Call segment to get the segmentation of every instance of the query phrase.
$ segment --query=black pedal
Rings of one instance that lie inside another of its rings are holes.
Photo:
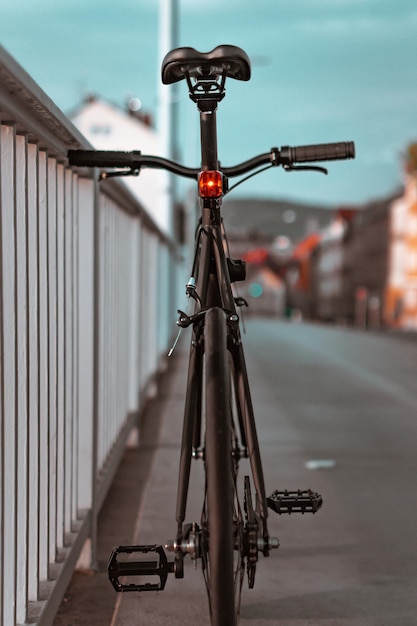
[[[321,495],[310,490],[305,490],[289,491],[287,490],[281,491],[275,490],[267,500],[267,506],[278,514],[305,513],[310,512],[314,514],[319,510],[322,505],[322,499]]]
[[[152,545],[137,545],[135,546],[120,546],[114,549],[110,557],[108,567],[108,572],[109,578],[115,590],[119,592],[141,591],[162,591],[165,586],[168,574],[174,572],[174,562],[168,562],[165,552],[162,546]],[[156,576],[160,579],[158,583],[122,583],[120,579],[126,577],[134,577]],[[137,553],[155,555],[156,558],[152,560],[141,560],[135,561],[127,558],[123,559],[117,558],[121,555],[131,555]]]

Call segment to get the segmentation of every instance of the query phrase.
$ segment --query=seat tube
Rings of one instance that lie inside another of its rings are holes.
[[[201,167],[203,171],[212,170],[217,170],[219,166],[218,162],[217,139],[217,123],[216,116],[217,102],[213,100],[204,100],[199,102],[200,120],[201,154]],[[216,224],[220,224],[220,212],[219,208],[220,204],[219,199],[213,198],[201,199],[202,207],[202,222],[203,226],[212,226]]]
[[[200,122],[201,144],[201,161],[203,170],[214,170],[218,169],[217,139],[216,109],[210,112],[204,112],[200,111]]]

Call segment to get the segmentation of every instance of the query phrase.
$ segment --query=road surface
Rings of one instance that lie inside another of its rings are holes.
[[[417,622],[417,397],[416,382],[417,340],[311,324],[294,324],[272,320],[249,320],[244,340],[268,491],[283,489],[311,488],[323,495],[324,505],[317,515],[278,516],[271,512],[270,534],[279,538],[281,546],[269,559],[260,558],[254,591],[244,587],[241,620],[241,626],[414,626]],[[131,540],[142,543],[163,543],[175,534],[175,507],[178,449],[181,436],[182,396],[186,358],[181,355],[176,359],[179,370],[171,381],[165,401],[161,402],[162,420],[155,453],[137,513]],[[202,576],[189,565],[183,582],[170,577],[163,593],[114,595],[116,604],[99,623],[115,626],[209,625]],[[196,475],[191,485],[189,521],[198,520],[201,469],[196,461]],[[56,626],[82,623],[56,620]]]

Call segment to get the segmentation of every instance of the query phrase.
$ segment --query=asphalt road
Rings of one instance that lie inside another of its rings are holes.
[[[416,626],[417,620],[417,393],[415,381],[417,341],[347,329],[263,320],[248,320],[244,339],[268,490],[310,488],[322,493],[324,505],[317,515],[278,516],[271,512],[270,533],[280,539],[281,546],[269,559],[260,559],[254,591],[244,587],[241,617],[241,626]],[[177,358],[175,375],[169,377],[148,422],[136,454],[139,466],[127,460],[103,513],[101,549],[103,553],[115,542],[163,543],[175,533],[175,496],[186,360],[181,353]],[[54,626],[109,624],[113,626],[193,625],[204,626],[208,623],[202,575],[189,566],[182,582],[171,577],[163,594],[113,594],[104,573],[75,578]],[[201,468],[196,462],[196,474],[191,486],[189,520],[198,520]],[[83,607],[82,597],[88,585],[95,586],[97,599]],[[115,497],[123,522],[116,520]],[[122,512],[128,498],[129,513]]]

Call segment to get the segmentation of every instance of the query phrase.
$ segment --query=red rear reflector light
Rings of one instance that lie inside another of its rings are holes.
[[[198,184],[200,197],[205,198],[217,198],[223,196],[223,182],[222,173],[218,171],[204,171],[199,174]]]

